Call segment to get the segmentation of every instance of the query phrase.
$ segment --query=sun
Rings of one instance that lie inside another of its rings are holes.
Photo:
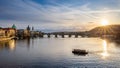
[[[108,23],[108,20],[104,19],[101,21],[102,26],[104,26],[108,25],[109,21]]]

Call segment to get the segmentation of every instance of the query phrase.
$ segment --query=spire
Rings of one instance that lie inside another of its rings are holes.
[[[27,30],[30,30],[30,28],[28,24]]]
[[[16,29],[16,27],[14,23],[12,26],[13,29]]]
[[[32,27],[32,30],[34,30],[34,27]]]

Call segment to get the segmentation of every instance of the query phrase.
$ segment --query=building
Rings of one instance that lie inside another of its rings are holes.
[[[0,38],[4,37],[5,36],[5,32],[1,27],[0,29]]]
[[[3,39],[1,38],[6,38],[15,37],[16,35],[16,27],[13,23],[13,26],[10,28],[0,28],[0,38]]]
[[[10,28],[0,28],[0,38],[4,38],[15,37],[16,35],[16,27],[13,23],[13,26]]]
[[[16,35],[16,29],[10,28],[0,28],[0,37],[12,37]]]
[[[34,27],[33,26],[31,30],[31,27],[29,25],[25,28],[27,29],[18,29],[17,32],[17,36],[19,39],[23,39],[33,37],[43,37],[43,33],[39,31],[34,31]],[[14,28],[15,28],[14,24],[13,27]]]
[[[18,29],[17,32],[17,37],[22,38],[29,38],[30,36],[30,29],[29,24],[27,28],[26,26],[26,29]]]
[[[30,37],[30,34],[28,30],[26,29],[20,29],[18,30],[17,31],[17,37],[21,38],[25,38]]]

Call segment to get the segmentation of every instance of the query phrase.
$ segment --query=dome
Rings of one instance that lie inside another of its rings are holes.
[[[16,29],[15,23],[14,25],[13,23],[12,28]]]

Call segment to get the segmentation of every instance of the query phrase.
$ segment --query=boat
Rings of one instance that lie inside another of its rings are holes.
[[[72,52],[73,54],[78,55],[84,55],[84,56],[88,54],[88,51],[79,49],[74,49]]]

